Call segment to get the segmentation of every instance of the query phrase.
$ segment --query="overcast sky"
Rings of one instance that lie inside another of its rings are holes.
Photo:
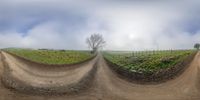
[[[136,50],[159,49],[188,49],[193,48],[194,43],[200,42],[200,0],[97,0],[34,0],[0,0],[0,48],[11,47],[40,48],[69,49],[88,49],[85,38],[94,33],[98,33],[102,34],[107,44],[106,45],[105,49],[114,50]]]

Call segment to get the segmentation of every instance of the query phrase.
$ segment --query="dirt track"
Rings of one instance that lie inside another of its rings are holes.
[[[8,89],[3,86],[3,84],[0,84],[0,100],[14,100],[12,99],[21,100],[37,100],[56,100],[54,99],[61,100],[69,99],[72,100],[199,100],[200,98],[200,53],[197,53],[197,54],[193,61],[186,71],[175,79],[167,81],[167,82],[155,85],[142,85],[131,83],[122,79],[118,78],[117,75],[110,70],[105,62],[101,56],[99,58],[97,66],[97,71],[93,80],[88,88],[81,92],[76,94],[69,94],[58,96],[46,96],[31,95],[18,92],[11,89]],[[23,62],[19,62],[14,60],[12,56],[6,56],[12,62],[16,64],[24,64]],[[2,77],[3,66],[1,61],[0,63],[0,73]],[[38,83],[37,82],[30,79],[27,79],[26,81]],[[66,84],[70,83],[69,82],[65,80],[61,82],[63,82]],[[23,77],[28,77],[24,72]],[[79,75],[81,76],[85,74],[85,71],[82,71],[84,74]],[[40,72],[36,74],[41,76]],[[41,81],[44,79],[36,79]],[[86,66],[81,66],[85,69]],[[17,70],[18,68],[12,67]],[[37,71],[32,70],[36,73]],[[77,81],[78,79],[78,75],[77,75]],[[17,77],[17,74],[14,75]],[[2,62],[2,58],[0,58],[1,60]],[[47,73],[48,75],[51,73]],[[71,76],[70,73],[69,76]],[[68,73],[67,71],[66,74]],[[63,75],[62,73],[61,76]]]

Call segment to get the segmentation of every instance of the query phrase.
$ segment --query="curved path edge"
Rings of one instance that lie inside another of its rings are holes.
[[[12,74],[11,75],[12,69],[11,70],[9,64],[6,60],[5,56],[1,53],[2,60],[4,68],[3,74],[2,77],[2,82],[7,88],[11,88],[21,92],[30,94],[39,95],[50,95],[71,94],[83,91],[89,87],[95,75],[97,68],[97,64],[96,66],[97,60],[95,59],[99,59],[97,57],[93,59],[94,64],[92,66],[90,70],[89,68],[89,71],[85,73],[83,77],[81,77],[81,79],[76,81],[76,82],[69,84],[65,85],[59,84],[57,86],[45,87],[39,87],[33,86],[23,81],[23,79],[19,79],[15,78]],[[80,67],[76,67],[76,68],[83,67],[85,66],[78,66]],[[71,76],[67,76],[65,77],[69,77]]]

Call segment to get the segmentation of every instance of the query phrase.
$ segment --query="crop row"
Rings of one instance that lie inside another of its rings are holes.
[[[174,66],[178,63],[182,61],[195,51],[191,50],[166,50],[164,51],[152,51],[134,52],[104,52],[104,57],[108,60],[122,68],[131,72],[134,72],[148,74],[154,73],[159,70],[169,68]]]
[[[10,48],[8,49],[4,49],[8,52],[12,53],[29,60],[41,63],[48,64],[72,64],[84,61],[88,59],[89,59],[95,55],[92,54],[88,51],[82,51],[66,50],[41,50],[25,49],[18,49]]]

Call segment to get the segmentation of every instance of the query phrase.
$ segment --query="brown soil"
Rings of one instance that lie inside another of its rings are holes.
[[[68,94],[56,96],[42,95],[35,95],[18,92],[12,89],[6,89],[2,83],[0,83],[0,100],[67,100],[121,100],[200,100],[200,51],[195,57],[191,64],[190,65],[181,75],[174,79],[166,82],[154,85],[143,85],[131,83],[125,80],[120,78],[114,73],[109,68],[102,57],[100,55],[97,65],[97,71],[91,84],[89,84],[89,87],[83,91],[75,94]],[[16,63],[23,64],[23,62],[19,62],[11,59],[12,58],[11,56],[7,56],[7,57],[11,62]],[[3,65],[2,62],[0,62],[0,76],[2,76],[3,69]],[[63,83],[68,84],[69,82],[64,80]],[[31,79],[26,79],[30,82],[33,82]],[[12,67],[16,70],[20,68]],[[21,74],[25,76],[22,76],[28,78],[25,74]],[[1,61],[3,60],[0,57],[0,61]],[[84,68],[87,66],[81,66]],[[66,71],[66,75],[68,72],[70,71]],[[77,79],[75,74],[74,77]],[[41,79],[35,79],[38,80],[43,80]],[[37,81],[33,81],[36,83],[37,83]],[[84,70],[83,73],[85,72]],[[78,74],[77,77],[79,76]],[[39,77],[34,77],[37,78]]]

